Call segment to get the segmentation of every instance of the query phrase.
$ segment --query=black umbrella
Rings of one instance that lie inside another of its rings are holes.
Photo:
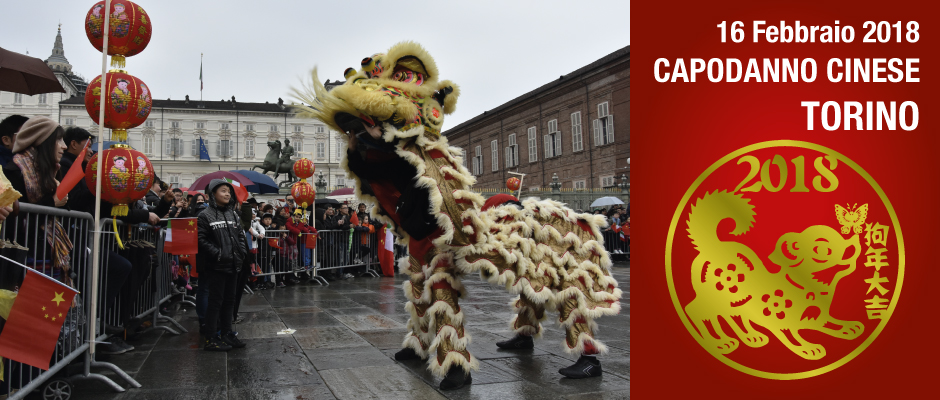
[[[339,205],[342,203],[334,199],[330,199],[324,198],[322,199],[316,199],[315,202],[315,206],[335,205]]]
[[[57,92],[66,92],[49,66],[40,59],[13,52],[0,48],[0,91],[6,91],[30,95]]]

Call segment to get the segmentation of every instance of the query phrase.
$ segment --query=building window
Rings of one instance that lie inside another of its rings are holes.
[[[615,186],[614,181],[614,175],[609,175],[611,176],[607,176],[601,177],[601,187],[606,188]]]
[[[304,158],[303,151],[304,153],[304,145],[303,140],[298,139],[294,139],[296,140],[292,142],[292,144],[295,150],[295,154],[299,155]]]
[[[183,156],[182,149],[182,141],[178,138],[171,138],[166,141],[166,151],[167,155],[172,156]]]
[[[198,130],[204,130],[205,128],[205,123],[203,122],[197,122],[195,123],[197,131]]]
[[[246,124],[246,131],[249,132],[253,132],[254,130],[254,124]]]
[[[246,142],[245,151],[245,157],[248,158],[253,158],[255,155],[255,143],[253,138],[249,138]]]
[[[178,121],[171,121],[171,129],[179,129],[180,127],[180,122]]]
[[[465,149],[461,148],[461,157],[462,161],[461,162],[463,167],[466,168],[467,168],[467,157],[466,159],[467,154]]]
[[[587,188],[586,187],[586,181],[584,180],[580,180],[578,181],[574,181],[573,184],[573,188],[578,190]]]
[[[320,134],[325,133],[325,127],[323,126],[316,126],[316,133]]]
[[[517,166],[519,164],[518,157],[518,147],[516,141],[516,137],[515,133],[508,135],[508,142],[509,144],[506,148],[506,168]]]
[[[301,133],[303,132],[302,127],[302,125],[294,125],[293,127],[293,131],[297,133]]]
[[[221,123],[220,125],[220,129],[224,131],[228,131],[230,128],[230,127],[229,123]]]
[[[548,134],[544,135],[545,157],[546,159],[559,156],[561,155],[561,133],[557,127],[557,118],[552,120],[548,121]]]
[[[496,140],[492,140],[491,143],[491,149],[492,167],[492,171],[496,172],[499,169],[498,164],[498,141]]]
[[[198,157],[200,154],[198,146],[199,141],[199,137],[198,136],[190,143],[191,151],[191,156]]]
[[[153,154],[154,136],[148,135],[144,135],[143,140],[143,151],[144,153],[149,155]]]
[[[168,177],[168,183],[173,185],[177,187],[179,187],[180,179],[180,174],[170,174]]]
[[[598,104],[598,118],[593,121],[593,131],[595,146],[605,145],[614,142],[614,135],[613,116],[609,114],[608,102]]]
[[[145,127],[148,128],[154,128],[154,122],[150,120],[146,120],[148,121],[145,121]]]
[[[19,93],[14,93],[14,104],[22,104],[23,100],[23,95]]]
[[[65,121],[65,125],[68,126],[74,126],[74,119],[72,118],[66,118]]]
[[[473,175],[482,175],[482,168],[483,162],[482,151],[481,146],[475,146],[475,155],[473,159]]]
[[[278,127],[279,126],[271,124],[273,125],[270,125],[270,132],[274,133],[278,132]]]
[[[47,94],[43,93],[38,95],[39,100],[39,104],[47,104]]]
[[[537,138],[536,136],[537,132],[536,127],[529,127],[528,130],[528,142],[529,162],[534,162],[538,161],[537,146]]]
[[[223,139],[218,142],[217,147],[217,155],[223,157],[231,157],[234,152],[234,141],[227,139]]]
[[[316,156],[318,160],[321,160],[325,158],[325,150],[326,144],[323,142],[317,142],[316,145]]]
[[[346,180],[344,175],[336,175],[335,178],[337,187],[345,187],[346,185]]]
[[[342,158],[344,150],[344,142],[337,137],[336,140],[336,152],[334,156],[336,158]]]

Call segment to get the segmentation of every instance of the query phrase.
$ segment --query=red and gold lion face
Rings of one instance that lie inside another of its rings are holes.
[[[328,91],[320,81],[314,68],[312,85],[303,89],[295,89],[294,94],[300,101],[311,106],[299,106],[300,116],[319,119],[338,131],[355,134],[363,130],[365,126],[380,126],[385,133],[387,141],[395,137],[403,138],[424,134],[430,139],[439,138],[445,114],[450,114],[455,110],[459,89],[456,84],[449,81],[439,81],[436,63],[423,47],[413,42],[402,42],[395,45],[385,53],[374,54],[363,59],[359,70],[348,68],[344,74],[347,82]]]

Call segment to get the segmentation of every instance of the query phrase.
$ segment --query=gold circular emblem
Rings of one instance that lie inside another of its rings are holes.
[[[903,282],[905,255],[901,230],[894,209],[882,189],[866,171],[844,155],[817,144],[787,140],[761,142],[736,150],[714,163],[693,182],[677,208],[668,231],[665,263],[668,288],[677,312],[693,338],[716,359],[741,372],[769,379],[790,380],[816,376],[837,369],[863,352],[882,331],[896,307]]]

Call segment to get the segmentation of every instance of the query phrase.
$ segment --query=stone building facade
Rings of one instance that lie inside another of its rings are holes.
[[[524,173],[523,189],[532,192],[548,190],[556,174],[563,190],[617,189],[622,183],[621,176],[625,176],[629,186],[630,128],[629,86],[630,54],[628,46],[469,120],[444,132],[450,143],[463,149],[465,166],[477,177],[476,188],[504,188],[506,180],[513,176],[510,172]]]
[[[181,187],[187,187],[204,174],[220,170],[250,169],[254,166],[262,164],[269,149],[267,145],[269,141],[279,140],[282,144],[289,140],[295,151],[294,160],[305,157],[313,161],[329,187],[346,187],[348,182],[345,171],[339,168],[339,162],[346,149],[346,143],[338,132],[332,131],[318,120],[297,118],[289,105],[280,100],[276,103],[259,103],[239,102],[234,98],[223,101],[205,101],[191,100],[187,97],[182,100],[153,100],[152,110],[146,122],[139,127],[128,130],[128,144],[146,154],[163,180]],[[87,114],[83,99],[77,97],[59,103],[61,110],[61,123],[64,127],[79,126],[97,134],[98,127]],[[200,160],[199,141],[201,137],[209,155],[209,160]],[[106,131],[105,141],[110,134]]]

